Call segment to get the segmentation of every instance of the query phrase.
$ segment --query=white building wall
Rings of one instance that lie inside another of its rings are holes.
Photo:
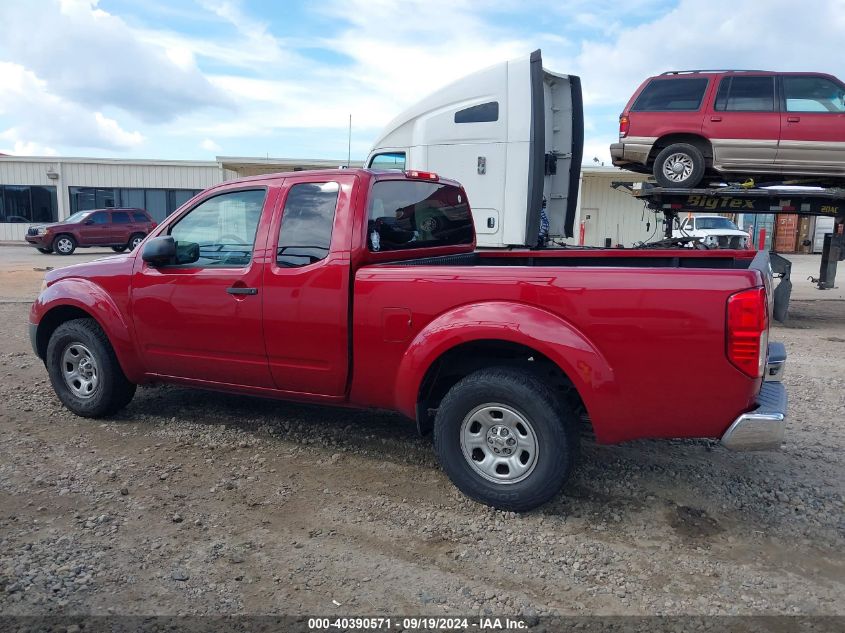
[[[58,219],[67,218],[70,212],[69,187],[157,188],[164,189],[205,189],[237,176],[236,172],[223,168],[219,163],[206,161],[164,161],[142,160],[78,159],[59,158],[55,159],[14,157],[0,157],[0,185],[44,185],[57,187]],[[29,224],[0,223],[0,241],[17,241],[22,240]],[[48,171],[59,175],[53,180],[47,176]]]
[[[569,241],[577,243],[580,227],[580,222],[584,221],[585,237],[584,244],[588,246],[605,246],[605,238],[610,238],[613,246],[620,244],[629,247],[638,242],[662,238],[662,213],[657,216],[647,208],[643,214],[643,203],[627,193],[613,189],[611,185],[614,181],[641,182],[647,179],[646,175],[626,172],[613,168],[585,168],[582,173],[581,188],[579,199],[579,218],[575,228],[575,239]]]

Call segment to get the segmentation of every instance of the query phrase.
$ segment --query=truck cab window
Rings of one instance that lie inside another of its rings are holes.
[[[845,89],[826,78],[809,76],[785,76],[782,81],[787,112],[825,112],[840,113],[845,112]]]
[[[293,185],[287,194],[281,224],[276,259],[277,265],[285,267],[300,267],[325,259],[329,252],[333,225],[339,194],[339,186],[337,182],[303,183]]]
[[[454,123],[493,122],[498,121],[499,115],[499,102],[493,101],[469,107],[455,112],[454,117]]]
[[[405,152],[388,152],[375,155],[371,160],[369,167],[373,169],[394,170],[402,171],[405,169],[406,161],[406,156]]]
[[[387,180],[374,183],[368,213],[368,246],[373,252],[465,244],[471,244],[473,239],[473,221],[465,195],[460,188],[446,184],[406,180]]]
[[[190,248],[198,244],[200,259],[191,267],[240,267],[248,265],[252,258],[254,239],[266,196],[266,191],[261,189],[224,193],[207,199],[192,209],[171,228],[170,234],[177,243],[177,248]]]

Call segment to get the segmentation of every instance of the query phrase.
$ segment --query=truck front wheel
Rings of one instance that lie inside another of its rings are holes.
[[[434,446],[440,464],[451,480],[464,494],[478,501],[502,510],[523,512],[538,507],[556,495],[571,474],[579,449],[579,436],[575,427],[573,415],[547,384],[530,372],[508,367],[501,367],[477,371],[465,377],[452,387],[439,406],[434,425]]]
[[[127,405],[134,396],[136,385],[128,381],[119,364],[114,351],[104,332],[93,318],[69,320],[56,328],[49,340],[45,358],[45,362],[52,385],[61,402],[71,411],[79,416],[96,418],[112,414]]]

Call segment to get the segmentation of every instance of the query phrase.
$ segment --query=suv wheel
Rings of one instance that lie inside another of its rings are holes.
[[[656,157],[653,167],[653,172],[658,184],[662,187],[673,188],[692,188],[698,185],[703,178],[705,169],[705,162],[701,151],[693,145],[681,143],[671,145],[662,150]]]
[[[477,371],[459,381],[447,394],[439,406],[434,425],[434,446],[440,464],[451,480],[464,494],[478,501],[503,510],[523,512],[532,509],[548,501],[559,491],[570,475],[578,454],[579,437],[574,424],[574,417],[546,383],[529,372],[507,367],[499,367]]]
[[[45,361],[52,386],[62,403],[72,412],[83,417],[99,417],[111,414],[127,405],[135,394],[136,386],[126,378],[118,362],[113,349],[105,334],[94,319],[87,318],[68,321],[60,325],[53,333],[48,343]]]
[[[73,253],[77,246],[76,240],[70,235],[63,234],[58,236],[54,241],[53,246],[54,251],[61,255],[69,255]]]
[[[141,233],[136,233],[131,236],[127,245],[130,251],[134,250],[141,243],[145,237],[145,235]]]

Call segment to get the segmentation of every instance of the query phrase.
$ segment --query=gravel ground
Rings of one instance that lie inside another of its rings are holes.
[[[81,420],[62,408],[51,390],[42,364],[30,351],[25,329],[28,306],[17,298],[0,304],[0,614],[419,614],[573,615],[596,614],[790,614],[845,615],[845,303],[838,301],[795,302],[790,327],[775,326],[772,339],[785,341],[790,356],[785,380],[791,396],[786,448],[780,453],[734,454],[709,441],[637,442],[612,448],[586,442],[579,469],[568,487],[549,505],[524,515],[495,511],[462,498],[436,466],[429,439],[418,439],[411,423],[387,414],[318,408],[168,387],[142,388],[128,409],[108,421]]]

